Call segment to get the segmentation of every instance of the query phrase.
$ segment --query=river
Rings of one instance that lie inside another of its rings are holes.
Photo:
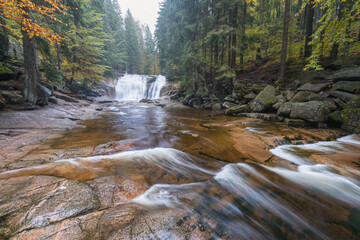
[[[97,180],[114,177],[134,180],[138,187],[134,194],[134,187],[122,186],[121,194],[131,194],[128,198],[112,195],[112,204],[96,210],[112,213],[111,221],[122,221],[132,214],[118,215],[119,209],[129,208],[137,212],[127,223],[120,226],[102,219],[103,229],[98,231],[86,225],[94,234],[90,239],[310,239],[360,239],[360,136],[352,135],[326,141],[320,137],[328,130],[302,130],[291,128],[279,123],[270,123],[252,119],[227,117],[204,111],[175,106],[165,108],[154,104],[120,101],[105,105],[103,118],[85,121],[85,128],[69,130],[63,138],[53,140],[50,144],[53,149],[93,147],[95,156],[60,160],[50,164],[1,173],[0,179],[37,175],[61,177],[93,186]],[[63,227],[56,230],[46,229],[35,233],[47,236],[63,236]],[[31,236],[32,227],[15,236]],[[68,239],[81,239],[84,235],[72,233]],[[103,188],[107,189],[115,184],[106,180]],[[131,95],[131,100],[139,100],[138,93]],[[99,190],[100,202],[107,201],[101,198],[103,192]],[[126,94],[122,91],[118,96]],[[141,221],[147,222],[146,226]]]

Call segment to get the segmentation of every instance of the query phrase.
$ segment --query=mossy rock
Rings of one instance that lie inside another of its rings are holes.
[[[360,97],[356,97],[358,98],[355,98],[351,100],[348,102],[348,106],[351,108],[360,108]]]
[[[249,90],[256,94],[259,94],[260,93],[262,89],[258,87],[249,87]]]
[[[212,110],[215,111],[221,110],[222,107],[220,103],[216,103],[212,105]]]
[[[13,77],[14,73],[10,68],[6,67],[0,65],[0,80],[5,80],[9,79]]]
[[[243,113],[248,112],[248,106],[246,105],[240,105],[242,106],[237,106],[231,107],[224,113],[227,115],[232,116],[236,115],[240,113]]]
[[[277,103],[278,100],[276,96],[276,90],[273,86],[269,85],[264,90],[260,92],[257,96],[249,105],[250,109],[254,112],[267,112],[273,105]]]
[[[0,84],[0,89],[9,90],[23,90],[24,88],[24,84],[20,82],[12,80],[8,80],[10,81],[1,81]]]

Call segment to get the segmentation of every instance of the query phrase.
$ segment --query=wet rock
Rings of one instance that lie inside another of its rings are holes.
[[[297,91],[308,91],[317,93],[322,91],[323,90],[329,87],[329,85],[333,82],[325,82],[327,83],[323,83],[315,84],[307,83],[303,85],[299,88],[298,87]]]
[[[224,102],[222,105],[223,107],[227,109],[233,107],[237,106],[237,104],[230,102]]]
[[[127,203],[136,197],[142,194],[146,191],[148,187],[144,180],[142,182],[129,178],[121,178],[117,176],[105,176],[92,181],[91,185],[96,192],[99,198],[100,202],[101,209],[105,209],[114,207],[122,203]]]
[[[22,177],[5,180],[0,181],[0,200],[1,204],[0,209],[1,226],[5,236],[26,230],[47,226],[53,223],[97,209],[100,204],[93,190],[86,184],[74,181],[54,177],[44,176],[32,176],[28,177]]]
[[[335,82],[340,81],[360,81],[360,66],[357,67],[345,69],[338,71],[334,74],[328,77],[328,79],[333,79]]]
[[[342,81],[335,83],[332,88],[333,90],[337,90],[352,93],[360,93],[360,81],[353,82],[349,81]]]
[[[294,127],[305,127],[306,125],[305,121],[300,119],[292,119],[286,118],[284,122],[285,122],[286,125]]]
[[[315,92],[304,91],[300,91],[302,92],[299,92],[292,98],[291,102],[306,102],[313,101],[322,100],[320,96],[319,95],[314,93]]]
[[[328,110],[324,103],[317,101],[309,101],[311,102],[301,103],[292,103],[290,115],[291,118],[299,119],[303,119],[312,122],[325,122],[328,118],[329,111]]]
[[[231,116],[238,115],[236,114],[248,112],[249,109],[247,105],[241,105],[239,106],[235,106],[230,108],[226,110],[225,114]]]
[[[338,91],[333,91],[329,94],[333,97],[335,97],[340,99],[346,103],[355,98],[359,96],[350,93]]]
[[[249,108],[254,112],[266,112],[270,110],[271,108],[278,100],[276,97],[276,90],[272,85],[268,86],[262,91],[257,96],[249,105]]]

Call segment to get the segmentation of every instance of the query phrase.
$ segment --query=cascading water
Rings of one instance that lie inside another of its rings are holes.
[[[116,96],[118,100],[131,101],[138,101],[142,99],[156,99],[160,98],[160,92],[162,88],[166,83],[166,78],[163,76],[156,76],[155,82],[150,76],[142,75],[125,75],[117,80],[116,87],[115,86],[116,92]]]

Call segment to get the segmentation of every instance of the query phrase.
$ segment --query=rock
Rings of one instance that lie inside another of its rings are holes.
[[[335,70],[339,70],[343,67],[343,63],[342,59],[338,59],[334,61],[327,66],[326,65],[326,69]]]
[[[31,176],[29,177],[23,177],[13,178],[6,180],[6,184],[0,184],[0,217],[2,220],[0,227],[4,229],[4,235],[23,231],[35,228],[44,227],[62,220],[69,218],[74,217],[98,208],[99,202],[94,192],[87,184],[60,178],[47,176]]]
[[[5,98],[8,103],[13,104],[19,104],[23,103],[23,99],[21,95],[19,93],[21,92],[17,91],[0,91],[0,95],[1,95]]]
[[[342,81],[360,81],[360,66],[357,67],[349,68],[338,71],[334,74],[328,77],[327,79],[331,79],[335,82]]]
[[[332,96],[340,99],[346,103],[355,98],[359,96],[350,93],[338,91],[333,91],[329,94]]]
[[[327,83],[323,83],[315,84],[307,83],[303,85],[299,88],[298,87],[297,91],[304,91],[317,92],[315,93],[320,92],[325,89],[329,87],[329,85],[333,82],[325,82]]]
[[[345,81],[342,81],[335,83],[332,88],[334,90],[338,90],[351,93],[360,93],[360,81],[358,82]]]
[[[327,129],[328,127],[329,126],[325,123],[318,123],[317,126],[318,128],[323,129]]]
[[[302,92],[298,92],[292,99],[291,102],[307,102],[311,101],[322,100],[320,96],[319,95],[314,93],[315,92],[304,91],[300,91]]]
[[[235,102],[235,97],[234,99],[233,95],[229,95],[225,97],[224,100],[228,102]]]
[[[58,104],[58,102],[56,98],[57,97],[52,96],[47,100],[50,102],[56,104]]]
[[[278,99],[276,97],[276,90],[273,86],[269,85],[264,90],[260,92],[254,100],[249,104],[249,108],[254,112],[265,112],[269,111],[274,104],[277,103]]]
[[[4,97],[0,95],[0,109],[3,109],[5,107],[6,103],[6,99],[4,98],[2,98]]]
[[[277,103],[273,105],[273,108],[277,110],[281,107],[280,106],[286,102],[284,99],[279,99]]]
[[[255,94],[252,92],[244,96],[245,99],[252,100],[256,98],[256,94]]]
[[[227,109],[233,107],[237,106],[237,104],[230,102],[224,102],[222,105],[223,107]]]
[[[288,101],[292,100],[292,99],[295,95],[294,91],[288,91],[286,95],[286,100]]]
[[[360,108],[360,97],[356,97],[358,98],[355,98],[349,101],[348,103],[348,107],[351,108]]]
[[[98,102],[100,104],[110,104],[114,102],[113,100],[103,100]]]
[[[292,102],[287,102],[283,104],[279,107],[279,108],[277,112],[277,113],[279,116],[283,116],[285,117],[289,116],[292,108]]]
[[[7,106],[11,109],[17,111],[28,111],[35,110],[36,108],[36,106],[30,103],[22,103],[24,104],[9,105]]]
[[[332,99],[327,99],[329,98],[325,99],[322,101],[325,105],[326,105],[328,109],[332,112],[338,109],[337,108],[337,107],[335,103]]]
[[[285,122],[286,125],[294,127],[305,127],[306,125],[305,121],[300,119],[290,119],[286,118],[284,122]]]
[[[348,108],[347,107],[347,106],[341,99],[335,98],[334,101],[337,106],[342,109]]]
[[[344,119],[343,118],[342,113],[339,109],[338,111],[336,111],[332,113],[329,115],[329,119],[331,122],[338,123],[343,123]]]
[[[342,111],[343,122],[342,129],[348,132],[353,133],[360,133],[360,108],[347,108]]]
[[[220,103],[216,103],[212,105],[212,110],[215,111],[221,110],[222,107]]]
[[[293,103],[291,108],[290,117],[292,118],[299,119],[303,119],[312,122],[326,122],[328,118],[329,112],[327,108],[324,103],[317,101],[309,101],[311,102],[301,103]]]
[[[9,90],[20,90],[20,91],[24,89],[24,84],[20,82],[12,80],[8,80],[10,81],[0,81],[0,89]]]
[[[6,80],[10,79],[14,77],[14,73],[10,68],[0,65],[0,81],[5,80]]]
[[[236,114],[247,112],[249,110],[247,105],[241,105],[239,106],[235,106],[230,108],[226,110],[225,114],[231,116],[238,115]]]
[[[170,100],[178,100],[179,98],[178,94],[176,93],[170,96]]]
[[[37,104],[43,106],[48,104],[48,100],[51,96],[52,95],[52,91],[48,88],[40,84],[38,84],[37,87],[38,93],[38,97]]]
[[[103,108],[97,108],[94,110],[99,111],[103,111]]]
[[[79,103],[79,101],[74,98],[71,97],[61,93],[55,92],[54,91],[54,96],[59,99],[61,99],[67,102],[75,103]]]

